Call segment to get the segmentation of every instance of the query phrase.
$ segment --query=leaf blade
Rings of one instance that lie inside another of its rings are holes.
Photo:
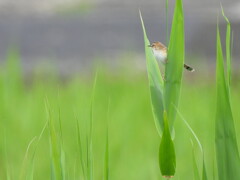
[[[176,157],[174,145],[169,128],[168,123],[166,110],[164,113],[164,123],[165,125],[161,141],[159,151],[159,163],[161,172],[163,177],[167,178],[171,178],[174,176],[176,167]]]
[[[182,77],[184,61],[185,52],[184,37],[184,20],[183,9],[182,0],[177,0],[176,3],[174,13],[173,21],[170,38],[168,53],[168,61],[166,65],[165,76],[166,79],[164,89],[164,106],[166,109],[168,116],[170,131],[172,132],[175,119],[176,115],[176,111],[173,105],[177,107],[178,107]]]
[[[218,176],[220,180],[224,180],[231,179],[235,180],[240,179],[240,161],[239,154],[236,137],[235,127],[231,108],[229,86],[226,80],[224,69],[224,62],[220,37],[219,28],[217,25],[217,39],[216,72],[217,96],[216,114],[215,125],[215,141],[216,151],[218,170]]]
[[[142,17],[141,12],[139,12],[143,31],[145,47],[146,60],[148,76],[150,91],[152,107],[155,123],[155,125],[160,136],[161,136],[162,132],[164,128],[163,111],[164,111],[163,94],[163,88],[164,84],[163,81],[158,64],[152,52],[151,48],[147,47],[150,43],[147,36],[144,24]]]

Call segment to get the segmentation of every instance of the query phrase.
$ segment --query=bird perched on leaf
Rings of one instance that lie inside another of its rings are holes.
[[[150,45],[148,46],[151,47],[153,51],[154,55],[157,60],[163,64],[166,64],[168,60],[167,57],[167,47],[163,44],[160,42],[154,42]],[[184,64],[184,68],[187,70],[191,72],[195,71],[195,69],[190,66],[186,64]]]

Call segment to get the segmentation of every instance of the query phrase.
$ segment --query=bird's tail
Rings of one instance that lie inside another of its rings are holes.
[[[189,71],[192,72],[194,72],[196,70],[190,66],[186,64],[184,64],[184,68]]]

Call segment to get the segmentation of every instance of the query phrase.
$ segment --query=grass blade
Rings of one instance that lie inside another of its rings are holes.
[[[65,156],[66,158],[63,144],[63,133],[62,129],[61,114],[60,102],[60,98],[59,89],[58,90],[58,121],[60,133],[59,132],[60,136],[59,134],[59,141],[61,142],[59,142],[61,150],[60,152],[61,166],[63,179],[66,179],[67,175],[66,177],[66,171],[65,171],[66,169]]]
[[[33,154],[32,155],[30,159],[30,163],[26,173],[26,178],[24,179],[29,180],[33,180],[34,178],[33,179],[34,171],[34,161],[37,150],[38,145],[46,128],[48,124],[48,123],[47,121],[43,128],[37,140],[37,142],[34,148]]]
[[[166,111],[164,114],[164,124],[165,124],[163,133],[160,145],[159,154],[159,163],[161,172],[164,178],[171,178],[173,177],[175,173],[176,163],[176,158],[174,144],[172,140],[171,135],[168,124],[167,115]]]
[[[52,179],[57,180],[64,180],[64,174],[66,174],[62,171],[64,171],[62,161],[62,152],[61,143],[55,129],[54,125],[50,108],[48,100],[46,98],[46,107],[48,119],[50,141],[51,153],[52,174]]]
[[[227,23],[226,38],[226,54],[227,70],[227,82],[229,85],[230,88],[231,78],[231,26],[230,22],[226,16],[224,12],[224,10],[222,6],[221,4],[221,6],[222,14],[224,18]]]
[[[98,73],[96,73],[94,82],[92,95],[90,107],[90,116],[89,127],[89,131],[87,139],[87,160],[88,178],[89,180],[93,180],[93,106],[95,94],[96,89],[96,85],[97,81]]]
[[[77,117],[75,113],[75,115],[77,126],[77,142],[78,146],[79,156],[78,156],[80,160],[81,168],[83,175],[84,179],[87,179],[86,174],[86,164],[84,159],[83,152],[82,140],[80,131],[79,122],[78,118]]]
[[[174,104],[177,108],[178,106],[182,77],[183,68],[184,60],[184,20],[183,9],[182,0],[176,0],[176,3],[174,13],[172,26],[169,45],[168,54],[168,63],[166,64],[165,77],[166,79],[164,89],[164,106],[166,109],[168,117],[170,130],[172,133],[174,121],[176,116],[176,112],[174,107],[173,106]]]
[[[227,83],[224,70],[224,62],[220,37],[219,28],[217,25],[217,47],[216,70],[217,92],[217,105],[215,125],[215,140],[217,161],[218,169],[218,174],[219,180],[236,180],[240,179],[240,161],[238,148],[237,144],[235,128],[233,118],[230,101],[230,96],[229,83]],[[227,73],[229,73],[228,70],[227,68]]]
[[[29,143],[27,147],[27,149],[24,157],[22,166],[20,176],[20,180],[21,180],[25,179],[27,172],[27,165],[29,153],[29,150],[33,143],[36,139],[38,137],[34,137]]]
[[[202,154],[202,178],[203,180],[207,180],[208,179],[206,170],[204,154],[203,148],[201,143],[199,139],[191,127],[179,111],[175,105],[176,112],[177,112],[179,116],[185,124],[190,131],[197,142],[199,147]],[[199,172],[198,174],[198,169],[196,163],[195,155],[194,154],[194,149],[193,151],[193,157],[194,173],[195,179],[200,179]]]
[[[196,158],[195,157],[195,153],[193,143],[192,141],[192,152],[193,166],[194,179],[196,180],[200,180],[200,176],[199,171],[197,164]]]
[[[155,123],[155,125],[160,136],[162,135],[162,132],[164,128],[163,111],[164,111],[163,100],[163,81],[158,64],[155,58],[151,49],[151,48],[147,47],[151,44],[150,43],[147,36],[143,20],[140,11],[140,17],[142,25],[143,33],[144,37],[145,47],[146,60],[148,76],[150,91],[151,97],[152,107]]]
[[[47,121],[43,128],[37,140],[37,142],[34,149],[33,153],[30,160],[30,164],[28,168],[26,176],[26,180],[33,180],[34,178],[34,162],[37,149],[39,143],[46,128],[48,124],[48,123]]]

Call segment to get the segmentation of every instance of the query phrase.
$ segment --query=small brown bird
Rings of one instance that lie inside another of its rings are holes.
[[[168,60],[167,57],[167,47],[160,42],[154,42],[150,45],[148,46],[151,47],[153,51],[154,55],[158,61],[164,64],[166,64]],[[186,64],[184,64],[184,68],[189,71],[192,72],[196,71],[195,70],[195,69]]]

